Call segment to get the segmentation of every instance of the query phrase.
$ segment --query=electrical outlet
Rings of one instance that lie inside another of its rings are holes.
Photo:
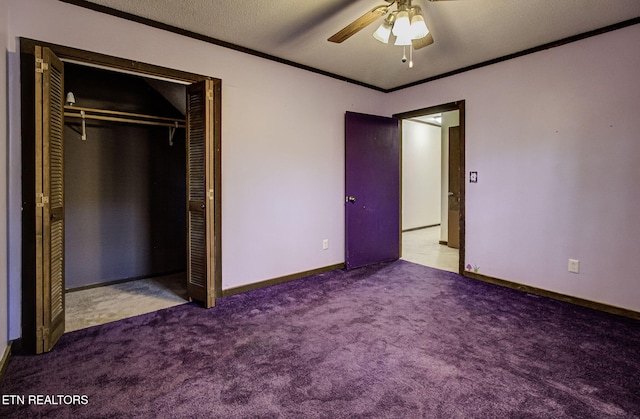
[[[569,259],[568,262],[568,271],[574,273],[579,273],[579,260],[573,259]]]
[[[322,243],[322,246],[323,250],[327,250],[329,247],[329,241],[328,239],[324,239]]]

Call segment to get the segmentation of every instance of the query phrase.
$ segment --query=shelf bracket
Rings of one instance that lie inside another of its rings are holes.
[[[81,136],[82,141],[86,141],[87,138],[86,133],[86,127],[85,112],[86,111],[82,110],[80,112],[82,120],[82,138]]]
[[[178,127],[178,123],[179,122],[175,121],[175,127],[170,127],[169,130],[169,145],[172,146],[174,145],[173,140],[175,132]]]

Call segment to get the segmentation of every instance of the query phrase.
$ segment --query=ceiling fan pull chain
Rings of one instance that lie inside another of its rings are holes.
[[[410,50],[409,67],[409,68],[413,68],[413,61],[412,57],[413,53],[413,47],[411,46],[409,46]]]
[[[404,64],[407,60],[406,53],[406,46],[403,46],[403,54],[402,61]]]

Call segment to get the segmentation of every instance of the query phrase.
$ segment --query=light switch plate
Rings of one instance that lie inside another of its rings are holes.
[[[579,273],[579,260],[573,259],[569,259],[568,264],[568,271],[574,273]]]
[[[478,177],[477,171],[471,171],[470,174],[470,183],[477,183]]]

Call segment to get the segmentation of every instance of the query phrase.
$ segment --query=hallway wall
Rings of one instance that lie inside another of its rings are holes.
[[[404,230],[440,224],[441,212],[440,208],[441,200],[441,128],[435,126],[403,119],[402,124],[402,229]]]

